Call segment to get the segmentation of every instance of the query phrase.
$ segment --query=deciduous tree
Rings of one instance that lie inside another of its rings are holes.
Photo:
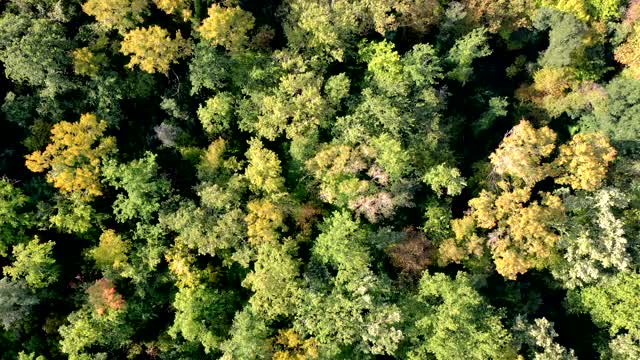
[[[138,28],[130,31],[125,34],[120,51],[125,55],[131,55],[130,61],[126,66],[131,69],[138,65],[141,70],[152,74],[158,72],[163,74],[167,74],[171,64],[177,63],[179,59],[189,55],[191,51],[191,47],[189,41],[183,38],[180,32],[176,33],[176,38],[172,40],[168,31],[156,25],[145,28]]]
[[[32,172],[42,172],[48,169],[47,180],[64,193],[78,194],[81,198],[88,199],[102,194],[99,177],[102,160],[105,156],[115,151],[115,138],[103,135],[108,125],[105,121],[97,119],[95,115],[87,113],[82,115],[77,123],[63,121],[55,125],[51,131],[51,142],[44,151],[36,151],[26,157],[26,165]]]
[[[14,246],[12,251],[14,259],[11,265],[3,268],[4,274],[12,278],[14,281],[23,280],[33,289],[40,289],[48,286],[56,281],[59,273],[52,252],[54,244],[51,240],[41,244],[37,236],[36,238],[25,244],[18,244]]]

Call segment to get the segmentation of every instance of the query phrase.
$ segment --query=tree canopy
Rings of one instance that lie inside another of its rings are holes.
[[[529,360],[640,359],[640,274],[640,0],[6,0],[0,2],[0,334],[0,360],[87,359],[295,359]]]

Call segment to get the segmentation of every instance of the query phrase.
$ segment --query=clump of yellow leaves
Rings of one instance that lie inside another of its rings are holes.
[[[169,32],[161,27],[155,25],[147,28],[139,28],[129,31],[125,36],[120,51],[125,55],[132,55],[127,67],[132,68],[137,65],[142,70],[149,73],[161,72],[166,75],[171,64],[176,63],[179,59],[189,55],[191,50],[190,44],[188,40],[183,38],[178,31],[175,39],[171,39]]]
[[[513,128],[490,158],[495,172],[503,178],[498,182],[496,191],[483,190],[477,197],[469,201],[470,210],[463,218],[452,220],[451,225],[455,237],[443,241],[438,249],[441,262],[461,262],[472,256],[481,257],[488,251],[492,258],[497,271],[506,278],[513,279],[533,268],[543,268],[548,265],[555,251],[555,246],[559,237],[553,226],[563,220],[565,211],[560,197],[544,191],[533,193],[534,185],[551,175],[557,184],[568,185],[575,190],[595,190],[602,186],[605,180],[608,167],[617,154],[604,135],[597,133],[578,134],[569,142],[559,148],[558,156],[553,160],[549,159],[555,149],[556,134],[547,127],[536,129],[525,120]],[[488,231],[486,236],[479,236],[478,230]]]
[[[122,32],[133,27],[138,23],[143,21],[142,15],[147,11],[148,5],[148,0],[89,0],[81,6],[83,11],[87,14],[95,17],[99,24],[108,30],[114,28]]]
[[[115,138],[102,136],[107,127],[107,123],[103,119],[99,121],[95,115],[87,113],[82,115],[79,122],[73,123],[63,121],[55,125],[51,131],[51,142],[44,151],[36,151],[26,157],[26,167],[33,172],[42,172],[48,169],[47,180],[63,192],[77,194],[85,200],[102,194],[99,177],[102,158],[116,150]]]
[[[257,245],[268,242],[275,243],[279,240],[278,229],[287,230],[284,224],[285,216],[282,207],[267,199],[251,200],[247,205],[248,209],[248,213],[245,219],[247,226],[247,233],[250,244]]]
[[[564,169],[564,173],[555,179],[556,183],[568,185],[575,189],[590,190],[595,190],[600,187],[605,180],[608,166],[615,158],[617,152],[611,146],[606,136],[599,133],[589,133],[585,134],[578,134],[567,144],[561,146],[559,155],[556,159],[554,165],[560,169]]]
[[[275,352],[272,359],[275,360],[292,360],[315,359],[318,357],[318,342],[313,338],[303,339],[292,329],[285,330],[280,330],[276,338],[275,343],[277,348],[285,348]]]
[[[183,20],[186,21],[191,18],[192,13],[189,7],[189,2],[185,0],[154,0],[154,2],[158,8],[162,10],[166,13],[171,15],[172,14],[177,14],[177,13],[181,14]]]
[[[248,42],[248,38],[247,34],[254,26],[255,21],[251,13],[243,10],[239,7],[222,7],[218,4],[213,4],[208,10],[208,16],[197,30],[203,38],[208,40],[214,45],[220,45],[230,51],[240,50]]]
[[[633,31],[624,43],[623,43],[616,49],[614,54],[615,58],[618,62],[627,66],[630,74],[633,77],[640,80],[640,22],[635,25],[635,26]]]
[[[548,166],[541,165],[541,161],[550,155],[555,148],[556,135],[552,130],[547,127],[536,129],[527,121],[523,121],[511,130],[509,135],[505,138],[496,151],[490,155],[491,162],[494,166],[494,171],[501,175],[509,176],[523,180],[528,185],[534,184],[548,175]]]
[[[123,238],[113,230],[107,228],[101,235],[99,239],[99,246],[91,250],[91,255],[100,268],[118,270],[127,262],[128,258],[126,254],[130,247],[130,243],[122,239]]]
[[[107,61],[106,56],[100,53],[97,54],[93,52],[87,47],[75,49],[72,53],[73,62],[74,66],[74,72],[79,75],[95,76],[98,72],[101,65]]]

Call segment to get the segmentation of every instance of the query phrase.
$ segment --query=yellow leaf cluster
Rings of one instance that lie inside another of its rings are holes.
[[[370,181],[359,179],[356,175],[370,167],[371,158],[375,157],[375,153],[373,149],[365,146],[353,147],[346,145],[329,145],[317,153],[314,158],[307,161],[306,167],[315,178],[321,181],[320,188],[320,194],[323,200],[330,203],[336,203],[345,202],[340,199],[354,199],[360,195],[366,194],[370,189],[372,185]],[[381,171],[381,176],[389,176],[383,171]]]
[[[246,154],[249,164],[245,170],[245,175],[251,185],[252,191],[260,191],[270,195],[275,195],[284,192],[284,180],[281,176],[281,170],[280,161],[274,152],[265,148],[259,139],[254,139],[250,141],[250,147]]]
[[[247,33],[254,27],[255,20],[251,13],[245,11],[238,7],[223,7],[218,4],[213,4],[208,10],[208,16],[197,30],[203,38],[208,40],[214,45],[222,46],[230,51],[240,50],[248,41]]]
[[[536,6],[535,0],[465,0],[461,2],[464,4],[467,15],[467,19],[472,25],[477,26],[486,25],[490,33],[497,33],[503,30],[508,30],[510,33],[519,28],[528,28],[531,24],[530,14],[534,13]]]
[[[285,215],[281,207],[269,200],[264,199],[250,201],[247,205],[248,207],[248,213],[245,219],[247,226],[247,233],[250,243],[257,245],[267,242],[277,242],[279,236],[278,229],[286,230],[284,223]]]
[[[163,11],[168,14],[181,13],[185,21],[189,19],[191,14],[189,7],[189,2],[186,0],[153,0],[157,7]]]
[[[639,80],[640,80],[640,23],[635,25],[634,30],[624,43],[623,43],[615,50],[614,57],[618,62],[627,66],[631,76]]]
[[[95,115],[87,113],[81,116],[79,122],[73,123],[63,121],[55,125],[51,131],[51,142],[44,151],[35,151],[26,157],[26,167],[33,172],[42,172],[48,169],[47,180],[63,192],[77,194],[84,198],[102,195],[99,176],[102,158],[115,150],[115,138],[102,136],[107,127],[107,123],[102,120],[98,120]]]
[[[560,146],[558,156],[552,161],[544,162],[554,151],[556,134],[547,127],[535,130],[529,122],[522,120],[504,139],[500,146],[490,157],[495,172],[505,178],[498,182],[498,192],[484,190],[475,198],[469,201],[470,212],[462,218],[450,221],[455,236],[442,242],[439,247],[439,259],[444,262],[465,260],[472,254],[481,257],[485,246],[491,252],[497,272],[510,280],[532,268],[544,268],[554,254],[559,236],[553,226],[563,220],[565,212],[561,199],[557,196],[546,192],[538,192],[534,197],[532,191],[536,183],[547,177],[553,177],[556,183],[570,186],[575,190],[595,190],[602,186],[606,178],[608,166],[615,158],[616,152],[605,136],[599,133],[581,133],[576,135],[567,144]],[[478,228],[488,231],[486,239],[481,239],[477,234]]]
[[[97,73],[102,63],[106,60],[104,56],[100,56],[95,54],[87,47],[75,49],[72,53],[73,62],[74,66],[74,72],[79,75],[95,76]]]
[[[194,287],[201,283],[201,275],[195,267],[195,257],[189,253],[187,249],[182,246],[176,246],[169,250],[165,256],[170,272],[174,274],[177,280],[176,284],[179,288],[188,287]]]
[[[575,189],[590,190],[595,190],[601,186],[606,178],[608,166],[616,158],[616,151],[610,144],[606,136],[600,133],[582,133],[574,136],[570,142],[560,147],[560,152],[555,161],[555,165],[564,170],[564,174],[555,179],[556,183],[568,185]]]
[[[287,329],[285,330],[280,330],[276,337],[275,344],[279,347],[283,347],[284,349],[275,352],[272,358],[274,360],[301,360],[314,359],[318,358],[318,343],[314,338],[304,339],[292,329]]]
[[[99,246],[91,250],[91,254],[98,266],[102,268],[107,268],[118,269],[127,262],[127,253],[130,247],[129,243],[121,238],[114,230],[108,229],[102,233],[99,239]]]
[[[542,6],[555,8],[561,11],[573,14],[577,18],[584,21],[588,21],[592,19],[587,9],[589,5],[586,0],[542,0]]]
[[[498,149],[490,155],[490,159],[496,173],[522,180],[525,184],[530,185],[534,184],[548,175],[548,167],[541,162],[552,153],[555,148],[556,135],[552,130],[547,127],[536,129],[528,121],[522,120],[519,124],[515,126],[503,140]]]
[[[168,31],[156,25],[145,28],[139,28],[129,31],[125,36],[120,51],[125,55],[131,55],[130,61],[127,65],[128,68],[139,66],[141,70],[151,73],[159,72],[166,75],[171,64],[179,62],[178,60],[190,54],[190,46],[189,41],[183,38],[178,31],[175,39],[171,39],[170,35]]]
[[[143,21],[142,15],[147,11],[148,4],[148,0],[89,0],[81,6],[83,11],[87,14],[95,17],[98,22],[107,29],[115,28],[120,31],[124,31],[135,26],[135,24]]]

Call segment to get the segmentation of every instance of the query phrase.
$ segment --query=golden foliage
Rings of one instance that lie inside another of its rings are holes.
[[[541,162],[551,154],[555,147],[556,134],[547,127],[536,129],[526,119],[517,124],[503,140],[496,151],[490,155],[491,162],[494,166],[494,170],[500,175],[505,175],[520,179],[526,184],[530,185],[539,181],[548,175],[548,167]]]
[[[281,170],[280,161],[277,156],[277,154],[270,150],[265,148],[259,139],[251,139],[250,146],[246,154],[249,164],[245,170],[245,175],[251,185],[252,191],[261,191],[270,195],[276,195],[284,191],[284,180],[281,176]]]
[[[244,220],[247,222],[247,233],[250,243],[257,245],[267,242],[277,242],[279,237],[278,233],[278,229],[286,230],[284,223],[285,215],[281,207],[269,200],[263,199],[250,201],[247,205],[248,207],[248,213]]]
[[[79,122],[73,123],[63,121],[55,125],[51,131],[51,142],[43,152],[36,151],[26,157],[26,167],[33,172],[42,172],[48,169],[47,180],[63,192],[79,194],[83,198],[89,198],[102,195],[99,177],[102,158],[115,150],[115,138],[102,136],[107,127],[107,123],[102,120],[98,120],[95,115],[87,113],[82,115]]]
[[[188,0],[153,0],[157,7],[163,11],[168,14],[181,13],[185,22],[191,16],[185,18],[184,15],[185,10],[188,11],[190,16],[189,3]]]
[[[107,29],[115,28],[122,32],[133,27],[138,23],[143,21],[142,15],[147,11],[148,4],[148,0],[89,0],[81,6],[83,11],[87,14],[95,17],[98,22]]]
[[[542,6],[555,8],[561,11],[573,14],[577,18],[584,21],[587,21],[591,20],[591,16],[589,15],[588,10],[589,5],[586,0],[542,0]]]
[[[251,13],[245,11],[238,7],[223,7],[218,4],[213,4],[208,10],[208,17],[203,20],[202,24],[197,30],[203,38],[208,40],[214,45],[222,46],[230,51],[241,50],[249,40],[247,34],[254,26],[255,21]]]
[[[636,24],[632,33],[625,42],[620,45],[615,51],[614,56],[618,62],[627,66],[631,76],[639,80],[640,80],[640,23]]]
[[[276,346],[284,349],[275,352],[272,358],[274,360],[301,360],[314,359],[318,358],[318,343],[314,338],[304,339],[292,329],[287,329],[285,330],[280,330],[275,340]]]
[[[511,280],[532,268],[542,268],[548,265],[554,254],[559,236],[553,226],[561,223],[566,213],[560,197],[544,192],[532,193],[535,184],[547,177],[553,177],[556,183],[569,185],[576,190],[595,190],[604,184],[609,164],[615,159],[616,152],[605,136],[599,133],[581,133],[574,136],[571,141],[559,148],[559,154],[554,161],[543,162],[555,149],[556,134],[547,127],[535,130],[529,122],[522,120],[504,139],[497,150],[490,156],[495,172],[505,177],[497,183],[497,192],[484,190],[475,198],[469,201],[470,210],[463,218],[450,221],[455,237],[444,240],[439,246],[439,260],[445,263],[450,261],[459,262],[468,259],[470,255],[482,256],[484,248],[488,248],[492,256],[498,273]],[[488,230],[487,238],[483,239],[477,235],[477,230]]]
[[[497,33],[502,30],[506,30],[512,32],[520,28],[527,28],[531,26],[530,14],[534,13],[536,6],[535,0],[466,0],[461,2],[464,4],[467,15],[467,19],[473,26],[487,26],[488,31],[492,33]]]
[[[170,272],[176,276],[176,284],[179,288],[188,287],[196,287],[201,281],[201,275],[196,269],[194,264],[196,259],[184,246],[177,245],[170,249],[165,256]]]
[[[126,55],[132,55],[127,67],[132,68],[137,65],[140,69],[149,73],[161,72],[166,75],[171,64],[177,63],[179,59],[188,56],[191,50],[189,41],[181,37],[180,32],[176,33],[176,39],[171,39],[168,31],[156,25],[145,28],[139,28],[129,31],[125,36],[121,46],[120,52]]]
[[[558,167],[566,171],[563,175],[555,179],[556,183],[568,185],[575,189],[590,190],[594,190],[600,187],[606,178],[608,166],[615,159],[616,151],[610,144],[606,136],[600,133],[581,133],[574,136],[570,142],[560,147],[560,152],[554,163]]]

